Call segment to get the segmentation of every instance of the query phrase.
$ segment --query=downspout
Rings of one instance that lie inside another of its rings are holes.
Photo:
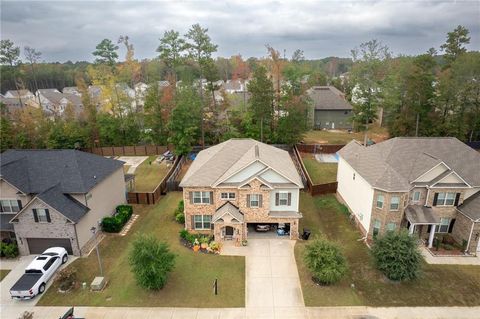
[[[82,256],[82,252],[80,248],[78,240],[78,236],[76,228],[76,223],[73,224],[74,227],[75,235],[77,246],[79,253],[80,256]]]

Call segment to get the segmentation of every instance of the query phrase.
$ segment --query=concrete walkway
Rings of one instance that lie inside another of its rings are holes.
[[[361,307],[335,307],[307,308],[277,307],[272,315],[267,315],[263,312],[242,308],[167,308],[113,307],[75,307],[75,316],[87,319],[195,319],[244,319],[257,318],[294,319],[298,318],[305,319],[335,318],[342,319],[373,319],[377,318],[386,319],[474,319],[480,318],[480,307],[401,307],[383,308]],[[65,313],[70,307],[54,307],[0,306],[0,318],[5,319],[17,319],[25,310],[34,312],[33,319],[56,319]]]
[[[480,256],[449,256],[445,257],[439,256],[434,256],[428,251],[426,247],[421,247],[421,252],[425,259],[427,263],[432,264],[438,264],[461,265],[476,265],[480,266]],[[479,317],[480,319],[480,314]]]
[[[148,156],[121,156],[115,159],[118,159],[116,160],[124,161],[126,166],[127,165],[130,166],[128,171],[127,174],[134,174],[134,173],[136,169],[141,163],[149,158]]]

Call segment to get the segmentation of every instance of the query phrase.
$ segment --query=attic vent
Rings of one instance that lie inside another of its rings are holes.
[[[259,150],[258,145],[255,145],[255,158],[258,159],[259,157]]]

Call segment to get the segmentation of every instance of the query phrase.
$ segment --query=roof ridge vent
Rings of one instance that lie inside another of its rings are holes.
[[[259,157],[259,148],[257,143],[255,146],[255,158],[258,159]]]

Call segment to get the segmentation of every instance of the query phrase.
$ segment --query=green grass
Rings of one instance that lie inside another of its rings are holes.
[[[312,130],[307,132],[304,136],[303,141],[308,144],[346,144],[352,140],[355,139],[363,142],[364,138],[364,132],[357,132],[349,133],[345,130]],[[373,127],[369,129],[368,137],[378,143],[379,142],[388,138],[388,133],[385,128],[377,127]]]
[[[322,163],[318,162],[314,157],[313,159],[313,154],[307,154],[301,157],[306,169],[314,184],[321,184],[335,182],[337,177],[337,171],[338,163]]]
[[[136,168],[135,173],[135,187],[134,191],[139,192],[153,192],[159,183],[160,183],[167,173],[169,169],[164,161],[161,163],[154,162],[157,156],[151,156],[144,161]]]
[[[304,265],[302,258],[305,246],[308,242],[299,241],[294,249],[306,306],[426,306],[480,306],[480,266],[438,265],[423,264],[422,276],[413,282],[396,283],[388,280],[375,268],[367,247],[357,240],[362,237],[360,233],[349,220],[346,213],[345,207],[338,203],[333,195],[314,197],[302,192],[300,210],[303,214],[300,224],[300,230],[304,227],[312,230],[312,236],[323,234],[330,240],[338,243],[347,259],[349,271],[345,278],[337,284],[330,286],[318,286],[313,283],[309,272]],[[351,283],[356,286],[351,289]]]
[[[182,197],[180,192],[166,194],[156,206],[134,206],[134,213],[141,215],[126,236],[110,235],[101,242],[100,251],[108,284],[103,292],[90,292],[79,287],[71,293],[65,294],[58,293],[55,283],[40,300],[39,305],[48,306],[68,306],[72,305],[85,306],[139,306],[146,307],[151,306],[174,307],[243,307],[245,303],[245,262],[244,257],[210,255],[199,253],[195,253],[181,245],[179,239],[179,232],[183,226],[174,221],[173,212]],[[172,250],[177,256],[175,269],[171,274],[165,287],[158,291],[150,291],[138,286],[131,272],[128,262],[128,256],[131,239],[136,234],[154,234],[160,239],[168,242]],[[78,270],[78,283],[85,282],[89,285],[98,271],[97,255],[93,251],[89,257],[76,259],[70,266]],[[216,277],[219,284],[219,295],[215,296],[211,285]]]
[[[0,270],[0,281],[2,281],[8,274],[11,270],[1,269]]]

